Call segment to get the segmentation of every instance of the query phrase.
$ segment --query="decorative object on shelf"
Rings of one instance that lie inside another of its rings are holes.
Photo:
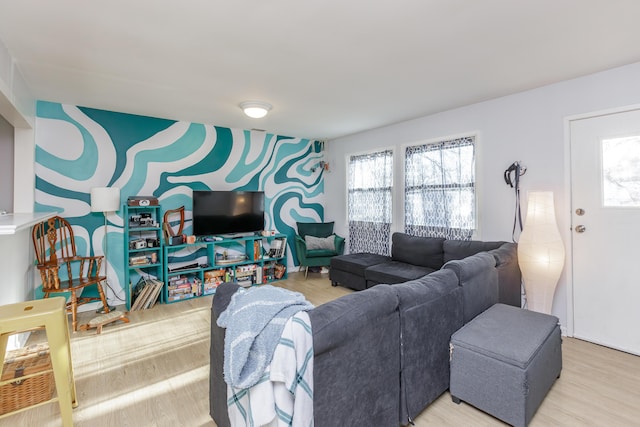
[[[138,206],[142,207],[151,206],[159,206],[158,198],[151,196],[130,196],[127,200],[127,206]]]
[[[311,172],[315,172],[318,168],[327,172],[329,172],[329,163],[323,160],[320,160],[315,166],[311,167]]]
[[[180,208],[167,210],[164,214],[163,219],[163,224],[166,244],[173,245],[180,244],[184,243],[186,239],[183,235],[184,224],[185,218],[185,207],[181,206]],[[174,231],[171,225],[171,217],[177,214],[179,215],[179,224],[177,232]]]
[[[526,295],[527,306],[529,310],[550,314],[556,286],[564,265],[565,255],[564,246],[557,226],[554,207],[553,192],[547,191],[529,192],[526,220],[518,244],[518,260],[522,273]]]
[[[237,256],[229,256],[226,258],[219,258],[221,259],[216,258],[215,263],[217,265],[226,265],[239,263],[244,261],[248,259],[246,255],[239,255]]]

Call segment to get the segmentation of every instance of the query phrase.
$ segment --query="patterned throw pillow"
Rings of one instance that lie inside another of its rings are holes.
[[[335,251],[335,235],[331,235],[325,238],[316,237],[308,235],[305,238],[305,242],[308,250],[317,250],[322,249]]]

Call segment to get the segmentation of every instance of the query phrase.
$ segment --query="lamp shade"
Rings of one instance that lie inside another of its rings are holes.
[[[114,212],[119,210],[120,206],[120,189],[116,187],[95,187],[91,189],[91,212]]]
[[[528,309],[534,311],[550,314],[552,307],[556,286],[564,265],[565,257],[565,249],[557,226],[554,206],[553,193],[548,191],[529,193],[526,219],[523,230],[518,243],[518,261],[523,277]]]

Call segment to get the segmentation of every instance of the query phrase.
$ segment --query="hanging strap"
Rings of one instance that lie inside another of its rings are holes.
[[[512,232],[512,238],[513,242],[516,242],[515,236],[516,228],[519,224],[519,231],[522,232],[523,228],[521,213],[520,194],[519,182],[519,178],[520,177],[516,176],[515,193],[515,205],[514,222]]]
[[[517,160],[505,170],[504,175],[505,182],[513,188],[515,192],[515,204],[514,221],[512,231],[512,241],[516,243],[516,228],[518,228],[521,233],[523,229],[523,225],[521,213],[520,192],[520,177],[526,173],[526,167],[522,166]],[[514,178],[510,179],[513,172]]]

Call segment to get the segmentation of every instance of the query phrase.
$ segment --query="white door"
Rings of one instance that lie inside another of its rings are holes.
[[[571,145],[572,226],[574,337],[586,340],[624,351],[640,355],[640,110],[623,112],[570,121]]]

